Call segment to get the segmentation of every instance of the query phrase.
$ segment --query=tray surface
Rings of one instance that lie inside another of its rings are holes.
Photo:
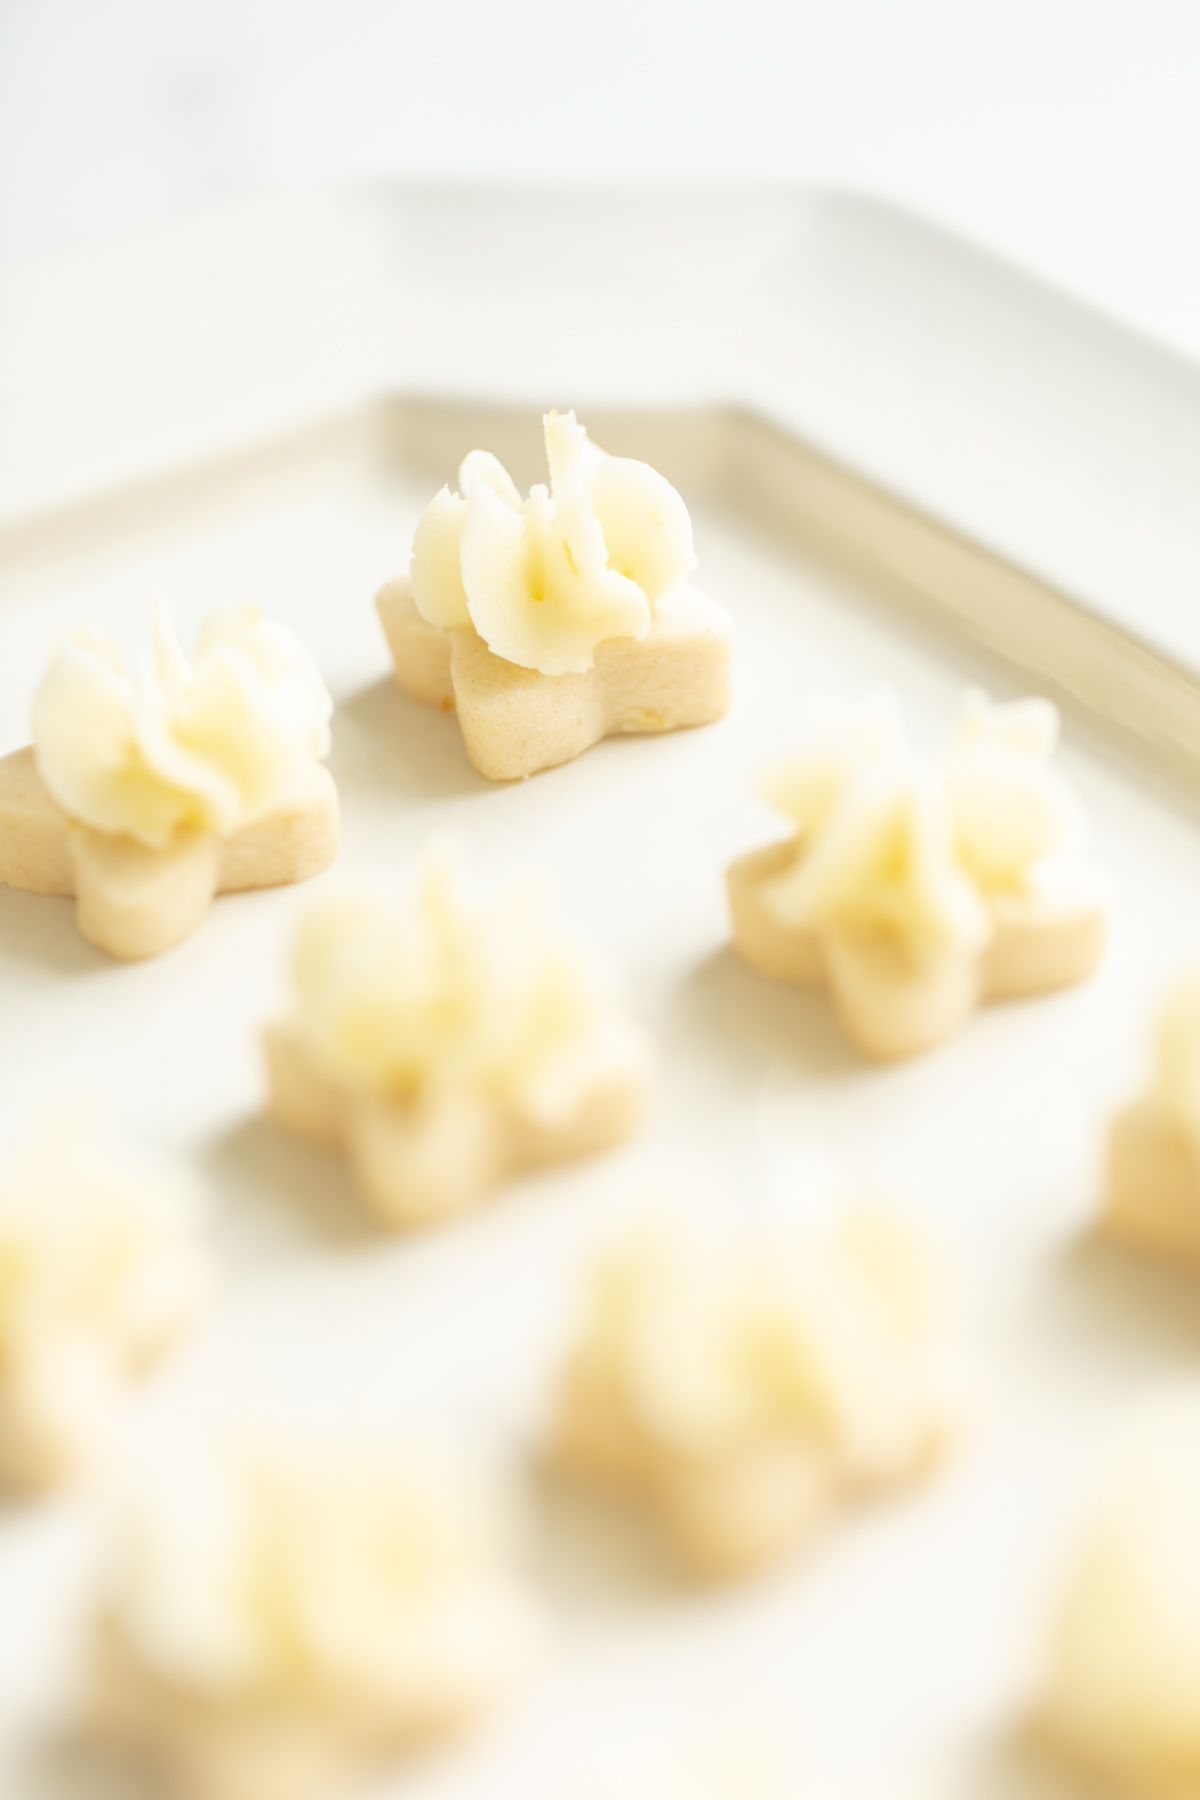
[[[831,1151],[947,1236],[962,1270],[964,1323],[984,1374],[977,1424],[958,1458],[924,1490],[838,1524],[808,1557],[747,1588],[695,1598],[664,1587],[629,1545],[556,1508],[535,1557],[551,1599],[557,1640],[541,1681],[467,1747],[379,1791],[439,1800],[582,1795],[578,1745],[599,1746],[596,1771],[626,1793],[643,1746],[756,1733],[803,1769],[827,1770],[839,1797],[859,1771],[883,1777],[888,1798],[1019,1800],[1049,1792],[998,1741],[1030,1678],[1054,1564],[1074,1507],[1124,1411],[1152,1381],[1189,1372],[1200,1335],[1187,1289],[1076,1245],[1094,1196],[1102,1126],[1141,1068],[1149,1005],[1194,945],[1200,850],[1185,797],[1079,709],[1068,709],[1065,760],[1093,820],[1093,852],[1113,882],[1114,944],[1098,979],[1057,999],[991,1008],[938,1053],[897,1069],[866,1069],[842,1045],[820,997],[771,987],[737,964],[727,946],[722,866],[773,829],[751,786],[763,759],[787,743],[809,695],[896,688],[922,735],[940,732],[968,681],[1008,696],[1028,687],[1010,667],[804,547],[793,526],[742,507],[725,423],[668,412],[589,421],[608,449],[652,455],[684,489],[695,518],[703,584],[733,611],[739,632],[733,716],[703,732],[606,742],[574,764],[515,787],[491,788],[467,766],[454,720],[405,701],[394,688],[370,597],[402,563],[417,510],[474,443],[496,448],[528,480],[539,454],[535,421],[480,408],[392,403],[359,409],[257,450],[74,511],[11,537],[0,583],[0,745],[16,744],[49,640],[70,622],[92,618],[134,633],[156,595],[168,597],[185,638],[212,603],[248,599],[293,625],[315,649],[338,703],[332,764],[345,810],[338,878],[397,881],[431,833],[456,832],[483,868],[548,864],[568,913],[596,934],[663,1053],[649,1128],[638,1142],[593,1164],[526,1180],[461,1224],[410,1241],[386,1242],[361,1227],[342,1169],[261,1124],[257,1029],[273,1010],[287,926],[301,892],[222,899],[194,939],[154,964],[116,968],[78,940],[68,904],[0,890],[3,1139],[58,1090],[107,1094],[134,1131],[195,1161],[212,1188],[221,1287],[209,1327],[133,1404],[130,1445],[152,1454],[171,1417],[286,1398],[383,1421],[429,1412],[518,1462],[537,1429],[553,1358],[587,1254],[629,1210],[664,1197],[727,1215],[812,1204],[815,1149]],[[0,1521],[0,1722],[28,1732],[61,1696],[80,1614],[96,1498],[86,1493]],[[40,1759],[19,1776],[21,1800],[92,1800],[99,1778]]]

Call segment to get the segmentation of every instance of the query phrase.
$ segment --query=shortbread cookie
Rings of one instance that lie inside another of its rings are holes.
[[[1200,1565],[1195,1524],[1200,1511],[1200,1423],[1191,1407],[1187,1417],[1174,1419],[1135,1453],[1088,1528],[1058,1608],[1038,1718],[1039,1730],[1110,1800],[1193,1800],[1200,1791]]]
[[[90,1723],[104,1740],[147,1764],[181,1800],[331,1800],[377,1767],[463,1729],[496,1703],[528,1666],[538,1639],[536,1615],[519,1578],[506,1564],[497,1510],[476,1479],[424,1452],[293,1435],[288,1442],[250,1442],[213,1454],[173,1457],[157,1481],[125,1499],[102,1594],[94,1649]]]
[[[83,1121],[69,1117],[57,1121],[14,1167],[0,1174],[0,1489],[29,1492],[52,1486],[74,1472],[104,1439],[126,1383],[161,1355],[194,1317],[205,1288],[195,1193],[177,1174],[127,1161],[113,1152]]]
[[[679,493],[647,464],[601,453],[572,414],[549,413],[544,420],[550,482],[523,498],[494,456],[476,450],[460,466],[458,494],[444,488],[429,505],[415,532],[409,574],[385,586],[376,600],[401,688],[417,699],[457,711],[469,760],[489,780],[516,780],[572,759],[607,735],[666,731],[710,723],[724,715],[730,704],[731,636],[727,615],[688,580],[695,563],[690,519]]]
[[[1200,1265],[1200,973],[1188,976],[1164,1007],[1158,1029],[1153,1077],[1146,1093],[1117,1116],[1110,1133],[1103,1229],[1111,1236],[1133,1248]]]
[[[332,703],[309,654],[290,632],[247,609],[215,617],[203,627],[193,661],[188,662],[164,619],[156,619],[152,652],[128,667],[110,640],[85,632],[68,639],[56,650],[33,705],[33,746],[0,759],[0,883],[39,894],[75,896],[79,930],[89,941],[121,960],[149,957],[183,940],[199,925],[217,893],[303,881],[329,865],[337,849],[337,791],[321,760],[328,753]]]
[[[843,1029],[859,1049],[876,1058],[903,1057],[929,1048],[958,1028],[982,1001],[1039,994],[1084,980],[1100,962],[1106,938],[1106,910],[1100,886],[1076,855],[1078,816],[1072,797],[1050,765],[1059,723],[1053,706],[1037,699],[996,706],[972,694],[955,735],[940,757],[920,760],[904,750],[894,709],[880,703],[826,708],[817,715],[809,743],[768,777],[765,796],[794,822],[793,836],[737,859],[727,875],[735,948],[749,964],[777,981],[827,987]]]
[[[401,905],[391,910],[377,896],[346,895],[315,904],[301,920],[292,959],[293,1014],[265,1035],[270,1110],[280,1123],[311,1140],[344,1150],[366,1206],[382,1224],[398,1228],[426,1224],[468,1207],[517,1170],[606,1150],[630,1135],[639,1120],[650,1059],[646,1036],[618,1013],[585,947],[553,918],[542,891],[527,886],[471,891],[454,861],[438,854],[426,861]]]
[[[629,1501],[646,1513],[684,1566],[703,1577],[731,1574],[771,1561],[807,1536],[832,1509],[859,1494],[912,1480],[937,1460],[953,1428],[955,1379],[940,1285],[926,1247],[898,1222],[880,1211],[859,1208],[826,1227],[725,1238],[679,1222],[632,1235],[601,1262],[560,1390],[551,1435],[551,1464],[576,1480]]]

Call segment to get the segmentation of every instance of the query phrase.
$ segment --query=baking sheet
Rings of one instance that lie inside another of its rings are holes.
[[[341,1166],[262,1124],[256,1031],[274,1009],[289,921],[312,889],[223,898],[193,940],[149,965],[113,966],[77,938],[69,904],[0,890],[0,1142],[60,1092],[107,1095],[135,1135],[192,1160],[211,1187],[220,1289],[205,1331],[133,1401],[125,1450],[154,1454],[170,1419],[297,1402],[386,1424],[432,1414],[509,1461],[517,1478],[543,1412],[557,1348],[588,1253],[631,1211],[664,1198],[734,1218],[810,1205],[822,1148],[947,1237],[962,1273],[964,1327],[981,1371],[975,1422],[959,1457],[926,1489],[846,1519],[802,1558],[745,1587],[696,1596],[671,1588],[631,1543],[560,1505],[545,1511],[532,1555],[549,1600],[554,1640],[541,1677],[465,1747],[377,1790],[434,1800],[624,1793],[673,1741],[685,1757],[755,1737],[794,1769],[795,1791],[848,1794],[861,1776],[893,1800],[1023,1800],[1060,1791],[1005,1746],[1003,1733],[1031,1678],[1052,1575],[1074,1508],[1133,1403],[1196,1366],[1200,1318],[1187,1285],[1078,1245],[1095,1193],[1103,1121],[1141,1071],[1149,1007],[1197,940],[1194,799],[1079,709],[1068,709],[1064,760],[1091,813],[1093,853],[1113,885],[1113,949],[1094,982],[1050,1001],[993,1007],[936,1054],[891,1070],[861,1066],[838,1037],[820,997],[769,985],[737,964],[727,946],[722,866],[777,828],[752,793],[756,769],[789,741],[809,696],[897,689],[922,737],[944,729],[967,682],[1007,697],[1025,690],[1018,671],[809,547],[787,506],[746,505],[744,420],[734,447],[684,414],[623,415],[595,433],[611,450],[652,455],[684,488],[695,518],[701,581],[736,617],[738,698],[727,722],[692,734],[606,742],[573,765],[509,788],[486,785],[467,765],[455,721],[406,701],[393,686],[371,595],[402,564],[417,512],[472,444],[488,443],[529,480],[539,453],[536,420],[469,407],[389,402],[357,409],[270,444],[10,533],[0,567],[0,746],[22,741],[31,693],[55,633],[83,619],[136,633],[152,600],[165,596],[186,639],[209,607],[249,600],[294,626],[316,652],[338,704],[332,765],[345,811],[339,877],[398,882],[431,833],[456,832],[484,870],[548,865],[568,913],[597,936],[662,1051],[651,1119],[641,1139],[600,1161],[520,1181],[476,1214],[431,1235],[389,1242],[363,1228]],[[78,1639],[98,1501],[96,1489],[0,1518],[0,1719],[20,1800],[86,1800],[106,1792],[99,1771],[29,1751],[29,1739],[60,1707]]]

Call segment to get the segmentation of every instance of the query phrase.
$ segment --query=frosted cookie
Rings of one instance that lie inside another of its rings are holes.
[[[1195,1416],[1132,1458],[1087,1529],[1057,1609],[1037,1724],[1042,1734],[1111,1800],[1193,1800],[1200,1791],[1200,1562],[1195,1524],[1200,1512],[1200,1434]]]
[[[689,578],[696,561],[689,513],[677,491],[647,463],[601,453],[572,414],[549,413],[543,421],[550,480],[523,499],[502,464],[489,453],[473,451],[459,468],[459,492],[441,489],[415,529],[409,574],[385,586],[376,600],[401,688],[415,698],[457,711],[468,757],[490,780],[518,779],[570,760],[606,736],[702,726],[722,717],[730,705],[731,632],[725,611],[697,590]]]
[[[337,791],[321,760],[328,754],[332,703],[309,654],[290,631],[247,608],[213,617],[204,626],[190,662],[162,616],[155,620],[152,647],[131,663],[102,635],[82,631],[60,643],[33,702],[33,746],[0,759],[0,883],[31,892],[75,897],[79,930],[90,942],[121,960],[150,957],[186,938],[202,921],[216,893],[303,881],[326,867],[335,856],[338,833]]]
[[[291,961],[292,1015],[265,1035],[270,1111],[281,1124],[320,1144],[342,1148],[366,1205],[381,1224],[395,1228],[423,1225],[468,1207],[517,1170],[606,1150],[626,1138],[639,1122],[650,1059],[648,1039],[616,1009],[588,949],[556,920],[541,889],[522,883],[498,889],[469,886],[455,861],[439,854],[426,859],[398,907],[369,894],[332,897],[309,908],[301,920]]]
[[[1055,709],[1042,699],[997,706],[972,693],[949,744],[937,757],[917,758],[904,748],[896,713],[887,704],[829,706],[816,715],[807,745],[768,775],[764,796],[793,822],[791,836],[735,860],[727,875],[735,948],[748,964],[778,981],[827,987],[844,1031],[862,1052],[880,1058],[907,1056],[929,1048],[958,1028],[984,1000],[1039,994],[1080,981],[1093,972],[1104,952],[1107,914],[1099,885],[1076,854],[1078,816],[1072,795],[1050,764],[1059,728]]]
[[[72,1474],[104,1440],[126,1384],[164,1352],[193,1318],[204,1291],[196,1196],[176,1174],[124,1160],[72,1118],[65,1119],[0,1176],[0,1490],[33,1491],[51,1486]]]
[[[1184,980],[1163,1008],[1158,1028],[1152,1077],[1143,1096],[1123,1110],[1114,1121],[1109,1136],[1107,1187],[1102,1225],[1107,1234],[1131,1247],[1200,1265],[1200,969]]]
[[[506,1565],[499,1514],[476,1480],[430,1456],[355,1442],[297,1439],[254,1443],[169,1460],[152,1483],[126,1496],[113,1535],[94,1637],[89,1723],[102,1740],[149,1766],[181,1800],[312,1800],[337,1795],[378,1767],[462,1730],[497,1702],[528,1666],[538,1638],[534,1610],[516,1573]]]
[[[645,1513],[683,1566],[704,1577],[737,1573],[777,1558],[811,1533],[833,1509],[862,1493],[903,1484],[926,1471],[946,1446],[954,1421],[954,1363],[939,1277],[926,1246],[886,1213],[860,1208],[825,1226],[725,1238],[679,1222],[632,1234],[600,1262],[559,1391],[550,1440],[551,1465],[575,1480],[620,1497]]]

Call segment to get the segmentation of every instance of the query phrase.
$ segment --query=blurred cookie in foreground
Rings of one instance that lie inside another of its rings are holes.
[[[1182,1413],[1168,1415],[1134,1448],[1085,1529],[1058,1605],[1036,1724],[1040,1736],[1111,1800],[1191,1800],[1200,1790],[1200,1557],[1197,1553],[1196,1522],[1200,1514],[1200,1410],[1193,1401]]]
[[[771,1562],[811,1535],[843,1504],[917,1480],[937,1463],[953,1439],[960,1412],[961,1374],[941,1271],[930,1248],[915,1230],[881,1209],[860,1207],[810,1227],[746,1227],[734,1236],[679,1218],[631,1231],[599,1260],[558,1391],[550,1439],[550,1464],[563,1475],[631,1505],[646,1517],[684,1568],[700,1576],[729,1576]]]
[[[540,883],[485,884],[471,881],[455,857],[438,851],[426,857],[397,904],[371,892],[349,893],[316,903],[302,915],[291,954],[291,1013],[265,1035],[270,1112],[283,1126],[315,1142],[343,1150],[367,1209],[382,1225],[400,1229],[434,1222],[478,1202],[504,1180],[528,1168],[596,1153],[624,1141],[639,1124],[651,1061],[648,1039],[619,1009],[589,945],[562,925]]]
[[[1107,1186],[1101,1227],[1108,1236],[1134,1249],[1200,1265],[1200,972],[1199,968],[1184,979],[1166,1001],[1159,1018],[1151,1078],[1142,1096],[1123,1110],[1114,1121],[1109,1136]]]
[[[207,1288],[198,1195],[180,1172],[138,1159],[113,1146],[88,1114],[69,1112],[47,1119],[19,1158],[0,1171],[0,1490],[25,1493],[47,1488],[69,1478],[97,1451],[112,1430],[125,1387],[163,1355],[193,1320]]]
[[[528,1669],[540,1637],[535,1610],[507,1558],[502,1513],[493,1491],[440,1452],[293,1434],[193,1447],[124,1495],[115,1520],[94,1635],[87,1723],[93,1738],[142,1767],[182,1800],[331,1800],[362,1778],[471,1725]]]
[[[972,693],[948,745],[936,754],[917,756],[905,745],[897,711],[886,701],[826,706],[815,713],[808,741],[767,775],[763,796],[793,822],[792,836],[738,858],[726,873],[735,948],[749,965],[776,981],[826,988],[845,1035],[867,1056],[895,1059],[927,1050],[960,1028],[984,1001],[1044,994],[1090,976],[1103,956],[1107,912],[1098,884],[1078,855],[1078,807],[1052,762],[1059,717],[1048,701],[1033,699],[997,706]]]

